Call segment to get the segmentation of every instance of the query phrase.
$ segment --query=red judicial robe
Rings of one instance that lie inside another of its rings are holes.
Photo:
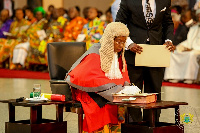
[[[81,102],[84,111],[85,117],[83,123],[83,131],[90,132],[97,130],[107,124],[118,124],[117,110],[117,106],[107,104],[102,107],[101,107],[89,96],[88,92],[94,92],[98,94],[99,91],[106,91],[109,87],[112,88],[116,88],[120,86],[124,86],[125,82],[131,83],[130,82],[128,75],[127,69],[126,67],[125,72],[122,72],[123,79],[110,79],[105,76],[105,72],[102,71],[100,63],[100,55],[96,53],[92,53],[90,54],[85,56],[79,64],[71,71],[68,74],[69,81],[66,81],[73,87],[78,89],[75,91],[76,99]],[[121,56],[118,61],[119,61],[119,67],[121,71],[122,69],[122,63]],[[112,85],[115,84],[114,86]]]

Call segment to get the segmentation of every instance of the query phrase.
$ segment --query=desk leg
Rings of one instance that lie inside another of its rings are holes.
[[[126,106],[124,106],[125,110],[125,123],[127,123],[128,125],[129,121],[129,108]]]
[[[15,106],[12,105],[12,103],[8,103],[9,113],[9,122],[15,122]]]
[[[42,106],[37,106],[37,123],[42,123]]]
[[[79,109],[78,118],[78,133],[82,133],[83,123],[83,108],[81,108]]]
[[[30,108],[30,124],[32,124],[41,123],[42,117],[42,106],[33,106],[31,107]]]
[[[151,113],[151,114],[150,118],[151,116],[150,121],[150,127],[155,127],[155,111],[157,110],[153,109],[150,109]]]
[[[178,125],[180,124],[180,117],[179,106],[178,106],[176,107],[175,108],[175,124]]]
[[[57,104],[56,107],[56,121],[59,122],[63,122],[63,110],[64,104]]]

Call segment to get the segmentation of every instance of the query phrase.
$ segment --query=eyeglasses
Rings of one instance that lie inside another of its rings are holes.
[[[119,45],[119,44],[123,44],[123,46],[126,42],[127,41],[123,41],[119,40],[121,41],[115,40],[115,43]]]

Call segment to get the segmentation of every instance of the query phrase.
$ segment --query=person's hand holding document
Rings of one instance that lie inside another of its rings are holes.
[[[170,56],[171,52],[169,51],[174,51],[175,48],[174,47],[172,43],[168,43],[170,44],[158,45],[140,44],[135,44],[138,45],[138,46],[134,48],[136,50],[135,54],[136,52],[135,62],[135,66],[139,66],[156,67],[169,67],[170,63]],[[131,50],[133,50],[132,48]]]

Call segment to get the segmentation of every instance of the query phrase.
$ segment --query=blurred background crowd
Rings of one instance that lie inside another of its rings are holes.
[[[21,8],[15,8],[18,3],[18,5],[23,1],[19,0],[1,0],[0,7],[1,12],[0,15],[0,68],[15,69],[19,70],[24,69],[36,71],[48,71],[48,67],[46,45],[51,42],[86,42],[87,50],[95,43],[99,41],[107,24],[115,20],[116,14],[119,8],[120,0],[111,0],[109,5],[104,5],[105,11],[100,10],[98,4],[98,0],[96,6],[87,6],[81,9],[80,5],[72,6],[68,5],[70,8],[60,7],[56,7],[51,3],[46,10],[42,4],[42,0],[27,0],[27,5]],[[172,0],[171,13],[174,26],[174,37],[173,44],[177,46],[177,50],[172,55],[171,65],[165,73],[165,80],[172,82],[184,81],[186,83],[198,83],[200,78],[199,70],[200,58],[200,24],[199,26],[200,18],[200,0]],[[187,52],[187,57],[183,55]],[[175,72],[180,71],[180,74]],[[183,76],[183,71],[186,72]]]

